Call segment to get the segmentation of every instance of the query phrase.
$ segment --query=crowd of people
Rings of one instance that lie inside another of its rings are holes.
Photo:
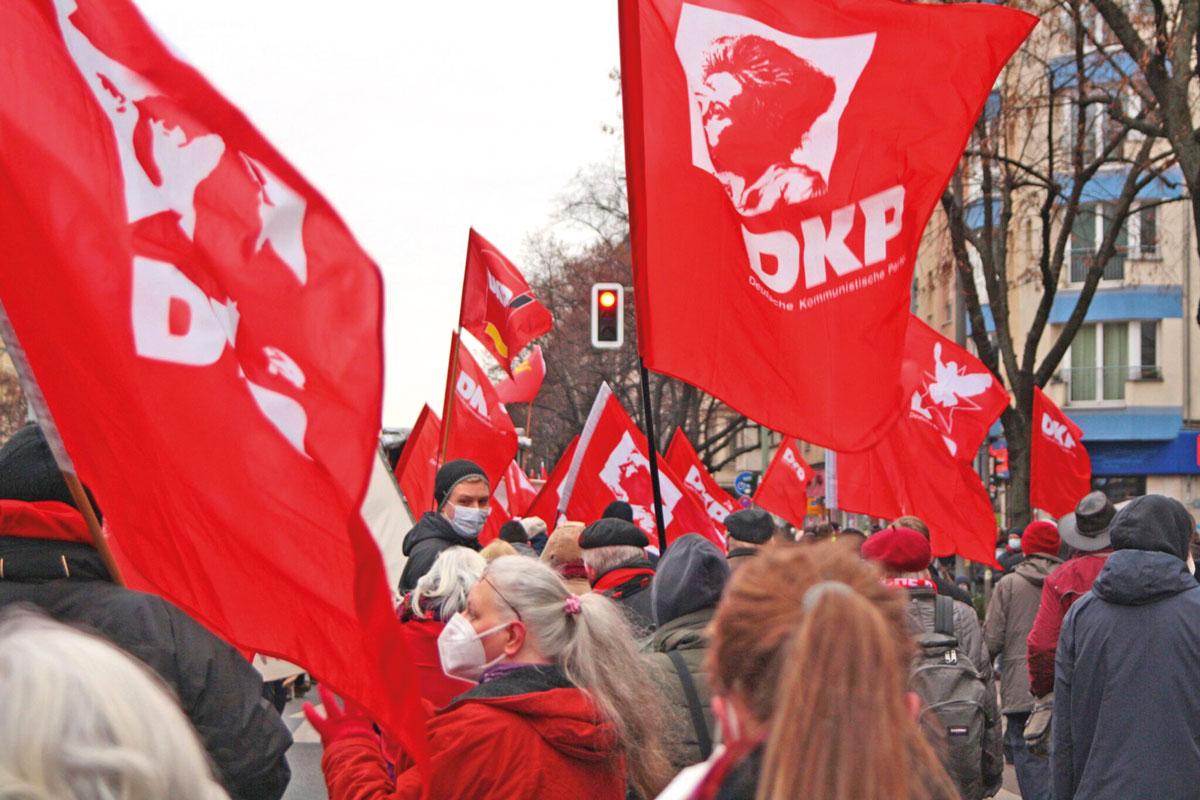
[[[677,537],[660,557],[624,502],[611,504],[601,519],[548,525],[536,517],[513,521],[485,548],[480,544],[491,488],[482,470],[470,461],[454,461],[436,474],[435,504],[407,535],[398,619],[428,718],[426,733],[432,759],[425,769],[363,709],[320,686],[321,705],[304,708],[323,745],[322,768],[331,798],[563,798],[980,800],[1000,790],[1006,756],[1014,763],[1022,798],[1187,798],[1200,786],[1200,694],[1193,677],[1200,660],[1200,588],[1194,575],[1195,522],[1180,502],[1160,496],[1142,496],[1117,509],[1101,492],[1090,494],[1064,519],[1033,521],[1021,534],[980,618],[965,587],[938,568],[923,521],[906,516],[869,534],[824,524],[790,537],[761,509],[740,510],[726,518],[727,550],[695,533]],[[112,583],[38,428],[28,425],[0,449],[0,798],[280,798],[288,782],[289,733],[245,658],[168,602]]]

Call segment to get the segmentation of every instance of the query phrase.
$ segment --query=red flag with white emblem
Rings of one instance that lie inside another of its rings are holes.
[[[677,476],[681,476],[683,486],[706,511],[713,523],[723,527],[725,518],[732,512],[737,510],[737,504],[724,489],[722,489],[705,466],[691,443],[681,429],[677,428],[671,439],[664,459]]]
[[[813,478],[812,468],[803,457],[795,440],[790,437],[784,437],[765,473],[754,495],[754,503],[786,520],[799,530],[804,528],[808,505],[807,489]]]
[[[527,358],[517,364],[512,370],[512,376],[501,380],[496,386],[498,396],[504,404],[531,403],[536,399],[546,376],[546,366],[540,345],[534,346]]]
[[[991,426],[1009,402],[1008,394],[987,367],[970,353],[914,317],[909,327],[902,376],[905,398],[902,417],[883,440],[865,452],[836,455],[837,505],[841,509],[888,518],[909,514],[918,516],[929,526],[934,556],[958,554],[976,562],[994,563],[996,521],[989,494],[971,465]]]
[[[600,518],[606,506],[616,499],[629,503],[633,512],[633,522],[646,533],[654,549],[659,545],[649,464],[647,441],[607,385],[603,383],[582,432],[567,476],[560,491],[559,507],[570,520],[593,522]],[[724,538],[702,507],[690,496],[670,466],[660,461],[660,485],[668,546],[676,537],[689,533],[699,533],[724,549]]]
[[[622,79],[639,350],[648,368],[692,383],[774,430],[845,452],[867,448],[887,431],[899,413],[899,373],[915,258],[922,233],[1001,68],[1037,22],[1033,15],[988,4],[842,3],[825,0],[620,0]],[[871,391],[855,391],[869,375]]]
[[[490,379],[466,348],[452,341],[452,352],[456,354],[456,363],[447,397],[450,407],[444,411],[446,445],[443,462],[459,459],[470,459],[484,470],[494,491],[518,451],[518,443],[515,428]]]
[[[469,235],[460,324],[480,341],[506,370],[513,374],[511,361],[533,339],[550,331],[553,321],[550,311],[537,300],[521,273],[497,248],[472,229]]]
[[[434,509],[434,493],[439,451],[441,440],[441,423],[436,413],[427,404],[422,409],[398,459],[395,472],[399,486],[411,512],[415,516]]]
[[[0,296],[78,475],[92,488],[124,559],[160,594],[242,649],[287,658],[367,708],[420,761],[427,753],[421,712],[379,551],[359,512],[377,448],[382,384],[382,285],[379,273],[327,201],[225,98],[160,40],[128,0],[13,0],[0,4],[0,240],[5,244]]]
[[[1082,441],[1083,432],[1040,388],[1034,387],[1030,474],[1030,501],[1032,505],[1058,517],[1073,512],[1079,500],[1091,491],[1092,468],[1089,455]]]

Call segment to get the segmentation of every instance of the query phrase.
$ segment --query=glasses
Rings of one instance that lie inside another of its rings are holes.
[[[501,600],[513,611],[517,618],[517,620],[523,622],[523,619],[518,609],[509,601],[492,581],[488,577],[484,576],[482,580],[487,583]]]

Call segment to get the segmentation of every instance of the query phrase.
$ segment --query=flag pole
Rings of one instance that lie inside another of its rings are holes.
[[[649,372],[643,361],[639,355],[639,362],[641,374],[641,392],[645,422],[646,433],[649,445],[649,461],[659,545],[660,556],[665,554],[667,548],[666,529],[659,475],[657,444],[654,430],[653,413],[649,387]]]
[[[69,492],[76,506],[83,516],[88,528],[92,543],[115,584],[124,587],[126,583],[114,557],[95,510],[77,475],[39,386],[36,381],[2,302],[0,302],[0,334],[15,368],[29,407],[40,425]]]
[[[473,236],[473,228],[469,230],[467,251],[464,265],[462,287],[460,295],[460,306],[456,330],[453,335],[448,368],[447,379],[444,396],[442,424],[443,428],[442,441],[439,454],[439,463],[444,464],[449,441],[453,409],[452,396],[459,358],[459,351],[463,326],[462,320],[465,307],[465,298],[467,278],[471,254],[471,243]]]

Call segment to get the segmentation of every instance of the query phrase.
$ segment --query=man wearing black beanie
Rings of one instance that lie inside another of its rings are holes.
[[[1195,679],[1200,661],[1200,588],[1188,565],[1189,545],[1195,533],[1195,522],[1181,502],[1151,494],[1132,501],[1115,515],[1108,530],[1113,549],[1089,592],[1073,604],[1063,623],[1056,655],[1052,764],[1054,797],[1110,800],[1195,797],[1200,780],[1200,749],[1197,745],[1197,722],[1200,718],[1200,683]]]
[[[426,512],[406,536],[403,545],[403,552],[408,558],[401,576],[399,589],[404,594],[416,588],[417,581],[431,569],[438,555],[444,550],[454,546],[464,546],[476,551],[480,550],[478,537],[486,522],[490,509],[490,488],[486,474],[476,463],[466,460],[455,460],[445,464],[438,470],[435,481],[434,501],[438,510]]]

